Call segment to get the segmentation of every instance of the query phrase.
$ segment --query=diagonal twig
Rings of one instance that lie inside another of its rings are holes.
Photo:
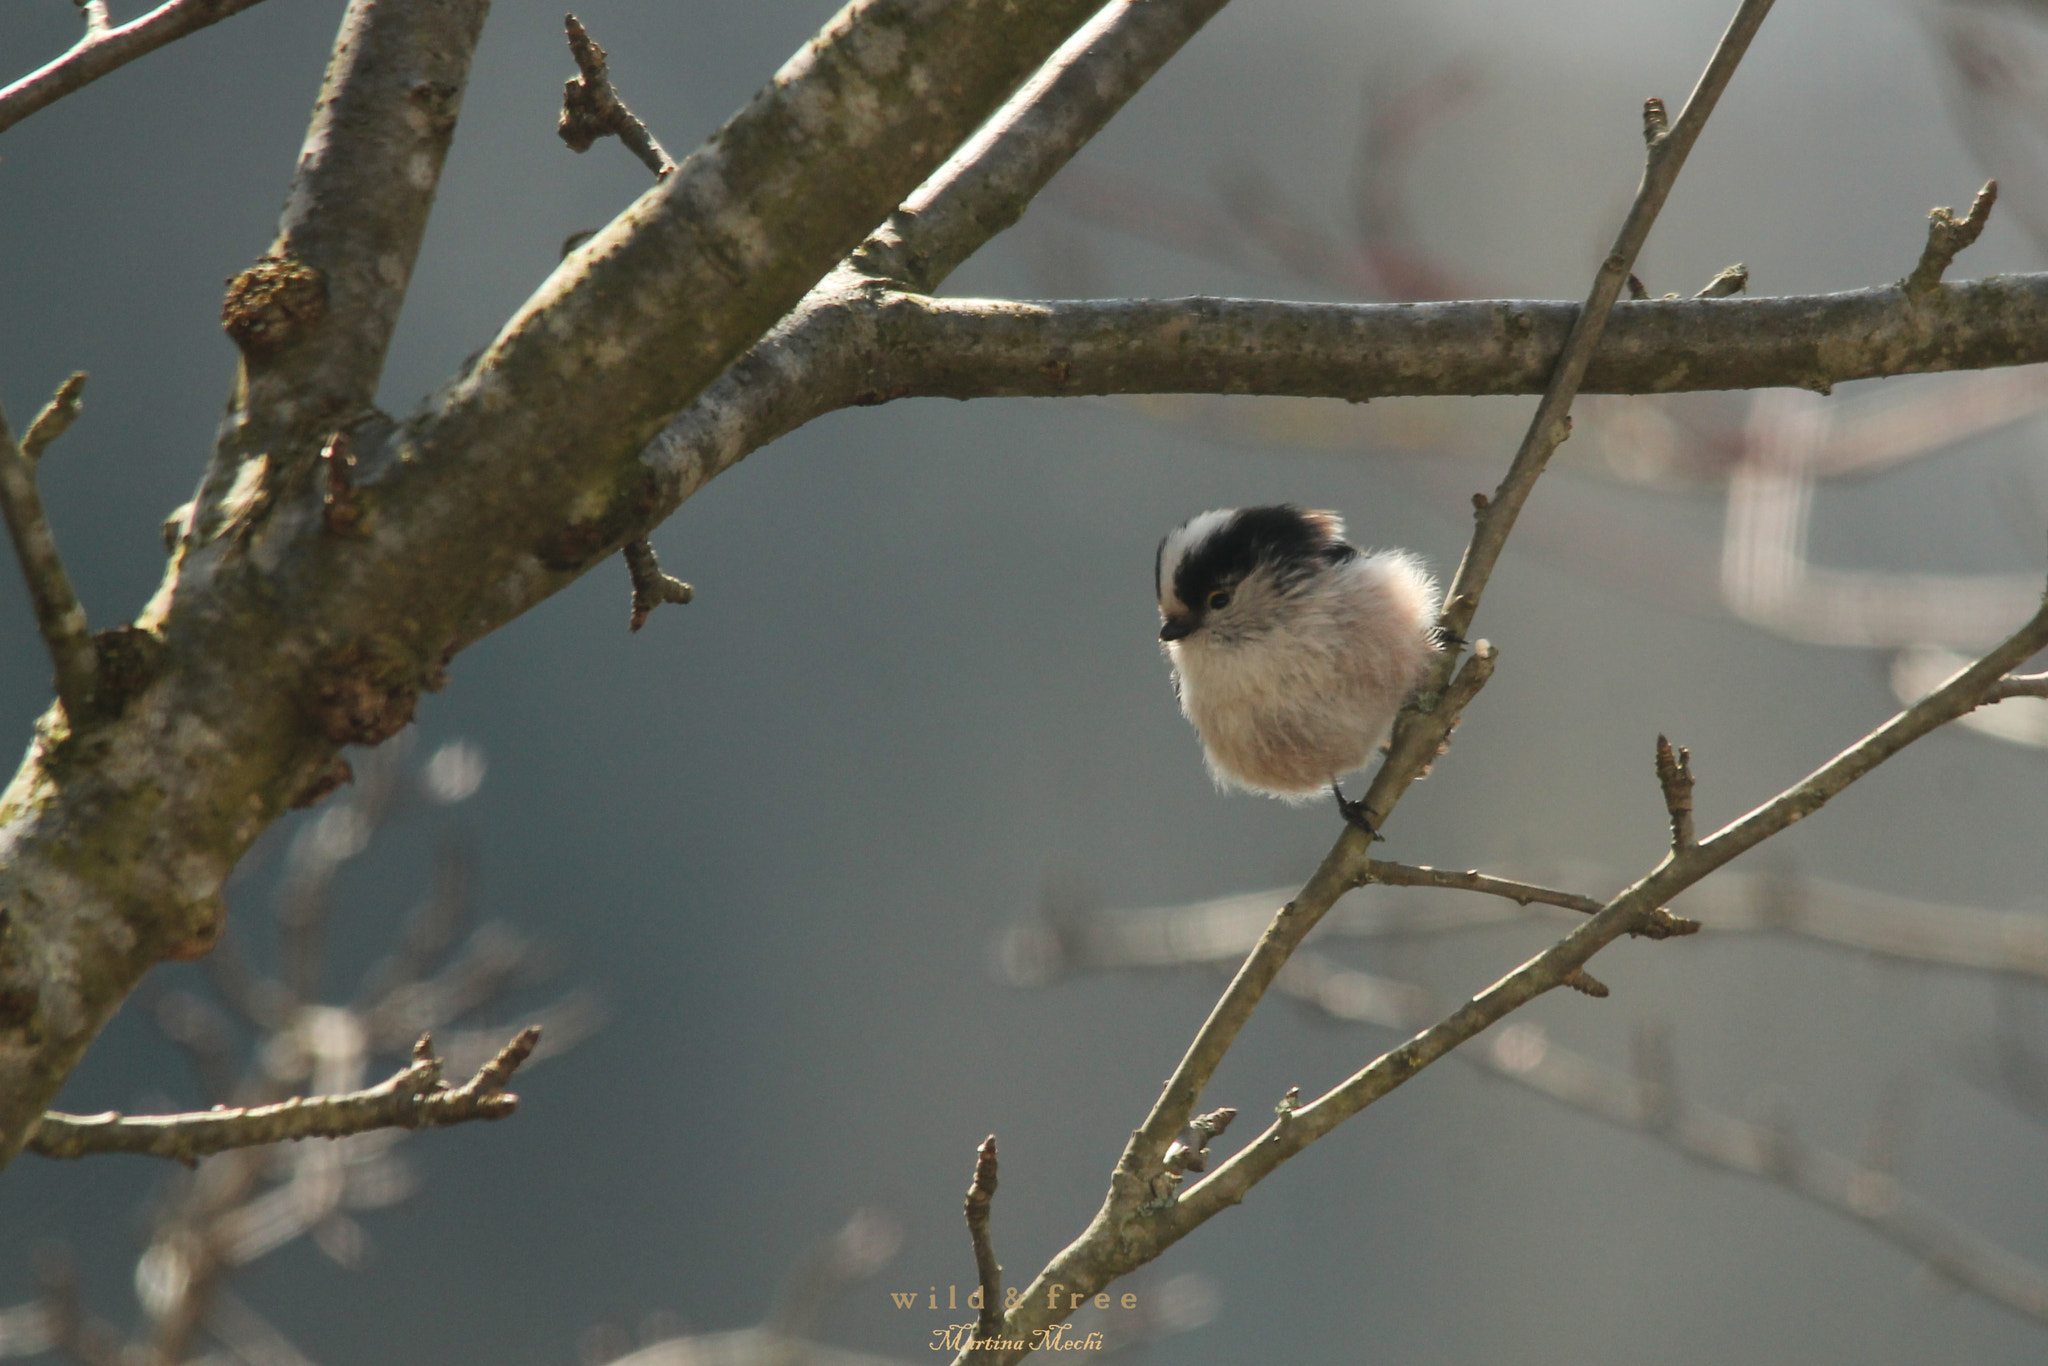
[[[1744,0],[1678,118],[1668,124],[1661,100],[1646,100],[1643,126],[1648,149],[1644,174],[1627,216],[1573,324],[1548,385],[1508,471],[1491,497],[1475,496],[1476,526],[1469,546],[1449,586],[1439,624],[1450,639],[1464,639],[1479,608],[1481,597],[1521,510],[1555,449],[1569,434],[1569,412],[1634,263],[1696,141],[1771,7],[1773,0]],[[1387,757],[1364,798],[1368,823],[1380,829],[1405,791],[1435,757],[1460,717],[1458,708],[1439,703],[1407,713],[1397,727]],[[1446,652],[1423,696],[1442,691],[1452,678],[1453,654]]]
[[[20,441],[21,450],[31,465],[38,463],[45,449],[70,427],[82,411],[82,393],[87,377],[84,372],[75,372],[60,385],[50,401],[39,411]]]
[[[60,556],[36,485],[33,462],[16,441],[4,415],[0,411],[0,509],[10,533],[40,631],[55,668],[57,695],[74,730],[91,719],[98,672],[96,647],[88,632],[86,617]]]
[[[503,1088],[539,1043],[539,1028],[524,1029],[462,1086],[450,1088],[441,1079],[441,1060],[431,1054],[431,1039],[424,1035],[414,1049],[414,1061],[382,1083],[353,1093],[292,1099],[271,1105],[157,1116],[124,1116],[115,1111],[88,1117],[47,1111],[26,1146],[45,1157],[72,1158],[108,1153],[129,1153],[170,1158],[189,1163],[219,1152],[311,1137],[336,1138],[387,1128],[415,1129],[502,1118],[514,1112],[519,1098]]]
[[[171,0],[120,27],[109,27],[103,0],[81,5],[89,22],[86,36],[59,57],[0,90],[0,132],[114,70],[191,33],[253,6],[262,0]]]
[[[1983,703],[1987,692],[2013,667],[2048,645],[2048,602],[2027,624],[1972,666],[1773,799],[1690,848],[1669,853],[1656,869],[1613,898],[1599,914],[1437,1023],[1375,1061],[1242,1150],[1178,1202],[1171,1212],[1174,1240],[1230,1205],[1284,1161],[1460,1044],[1580,970],[1593,953],[1624,934],[1645,910],[1663,903],[1752,847],[1818,810],[1842,790],[1912,743]]]

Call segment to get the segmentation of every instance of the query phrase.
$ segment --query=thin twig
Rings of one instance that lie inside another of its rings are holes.
[[[518,1097],[502,1089],[540,1041],[538,1026],[523,1030],[461,1087],[449,1088],[441,1080],[441,1060],[430,1055],[431,1041],[424,1035],[415,1049],[414,1061],[382,1083],[357,1092],[319,1097],[296,1097],[278,1104],[158,1116],[123,1116],[117,1111],[88,1117],[47,1111],[27,1146],[33,1151],[52,1158],[73,1158],[106,1153],[129,1153],[170,1158],[189,1163],[218,1152],[311,1137],[335,1138],[386,1128],[416,1129],[503,1118],[517,1109]]]
[[[2048,672],[2028,675],[2011,675],[1995,684],[1986,696],[1986,703],[1993,703],[2019,697],[2048,698]]]
[[[168,0],[150,12],[116,28],[94,23],[94,9],[85,5],[88,33],[64,54],[0,90],[0,132],[136,58],[261,2],[257,0]],[[105,20],[104,3],[98,4],[98,15]]]
[[[633,633],[640,630],[656,607],[664,603],[689,604],[694,598],[693,586],[663,572],[650,542],[644,537],[626,543],[622,552],[629,571],[632,587],[632,604],[629,629]]]
[[[37,415],[21,439],[22,452],[32,466],[38,463],[45,449],[70,427],[82,410],[82,391],[88,376],[82,372],[75,372],[61,384],[53,397]]]
[[[1541,401],[1505,477],[1477,514],[1473,538],[1450,584],[1439,624],[1451,639],[1465,639],[1491,574],[1516,520],[1553,452],[1569,433],[1569,413],[1617,299],[1687,157],[1774,0],[1744,0],[1677,120],[1666,127],[1662,101],[1653,99],[1645,103],[1644,128],[1648,151],[1644,174],[1628,214],[1576,318]],[[1389,754],[1364,799],[1368,822],[1381,829],[1401,795],[1439,751],[1460,716],[1456,708],[1440,705],[1406,714],[1392,739]],[[1454,657],[1447,651],[1424,695],[1441,692],[1451,677]]]
[[[1595,898],[1471,871],[1454,871],[1373,859],[1367,864],[1367,882],[1393,886],[1428,887],[1471,891],[1515,901],[1518,905],[1543,904],[1596,915],[1606,904]],[[1649,938],[1659,939],[1698,933],[1701,923],[1674,915],[1660,907],[1638,933]]]
[[[1989,214],[1998,197],[1998,181],[1988,179],[1974,198],[1966,216],[1958,220],[1950,207],[1937,207],[1930,212],[1927,240],[1915,269],[1902,283],[1908,294],[1922,295],[1933,289],[1957,255],[1979,238],[1988,222]]]
[[[1214,1073],[1291,954],[1339,898],[1359,884],[1370,865],[1369,844],[1361,835],[1355,847],[1347,835],[1342,836],[1305,887],[1276,914],[1195,1036],[1141,1127],[1134,1133],[1117,1165],[1120,1179],[1142,1186],[1188,1121]],[[1475,694],[1490,675],[1496,656],[1487,642],[1479,641],[1446,695],[1460,700]]]
[[[1730,297],[1746,290],[1750,276],[1746,266],[1740,262],[1721,270],[1700,290],[1693,297],[1697,299],[1714,299]]]
[[[563,106],[558,125],[558,135],[576,153],[587,151],[601,136],[614,135],[660,179],[676,169],[673,160],[640,119],[625,105],[610,81],[606,51],[592,39],[574,14],[565,15],[566,37],[581,75],[565,83]]]
[[[1696,844],[1693,798],[1694,778],[1691,770],[1689,749],[1682,747],[1674,748],[1661,733],[1657,740],[1655,766],[1671,826],[1673,851],[1681,853]]]
[[[975,1333],[976,1340],[999,1336],[1004,1316],[1001,1299],[1001,1268],[995,1256],[990,1225],[993,1198],[998,1185],[998,1163],[996,1137],[991,1135],[979,1145],[971,1183],[965,1198],[965,1217],[972,1245],[981,1297]]]
[[[1233,1203],[1288,1158],[1491,1024],[1561,983],[1650,908],[1662,904],[1750,848],[1818,810],[1838,793],[1913,742],[1968,712],[2009,669],[2048,645],[2048,602],[2031,621],[1971,667],[1772,800],[1690,848],[1668,854],[1655,870],[1612,899],[1598,915],[1444,1018],[1289,1117],[1291,1122],[1243,1149],[1215,1173],[1184,1195],[1171,1212],[1174,1240]]]
[[[56,547],[36,484],[33,464],[15,440],[4,414],[0,411],[0,510],[10,531],[41,634],[53,660],[57,693],[73,728],[83,726],[91,716],[97,680],[97,653],[87,627],[87,620]]]
[[[86,23],[89,36],[101,34],[111,27],[111,20],[105,0],[73,0],[81,11]]]

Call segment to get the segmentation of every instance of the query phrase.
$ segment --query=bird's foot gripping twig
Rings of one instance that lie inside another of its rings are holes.
[[[1371,820],[1369,811],[1364,801],[1346,798],[1334,780],[1331,786],[1340,813],[1346,822],[1366,835],[1370,841],[1377,841],[1381,838]]]

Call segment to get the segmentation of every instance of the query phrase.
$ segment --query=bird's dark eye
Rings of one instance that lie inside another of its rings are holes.
[[[1230,601],[1230,594],[1223,590],[1211,591],[1206,600],[1206,605],[1209,610],[1219,610],[1227,606]]]

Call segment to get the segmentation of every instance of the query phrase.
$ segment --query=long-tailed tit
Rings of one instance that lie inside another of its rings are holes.
[[[1439,599],[1436,584],[1417,558],[1401,549],[1362,553],[1344,540],[1343,521],[1336,514],[1282,505],[1203,512],[1169,533],[1158,547],[1155,581],[1165,645],[1181,706],[1199,736],[1214,779],[1295,802],[1333,791],[1346,819],[1371,833],[1362,804],[1345,799],[1337,779],[1366,764],[1385,742],[1401,705],[1422,679],[1438,647],[1434,631]]]

